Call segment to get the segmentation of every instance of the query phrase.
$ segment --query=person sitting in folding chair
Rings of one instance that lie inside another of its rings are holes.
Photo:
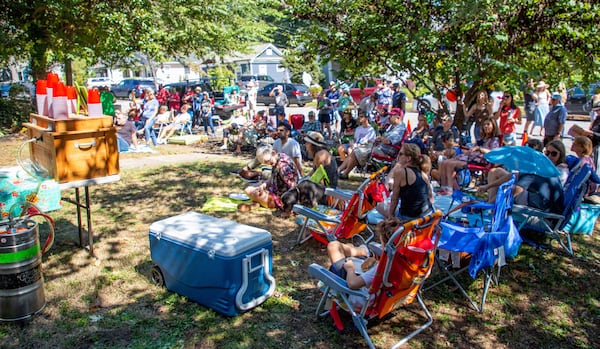
[[[369,245],[376,258],[364,258],[370,253],[365,246],[356,247],[338,242],[330,242],[328,249],[331,266],[329,270],[317,264],[310,264],[308,273],[319,280],[319,288],[323,294],[315,312],[317,316],[330,315],[338,332],[344,330],[344,325],[337,311],[341,309],[349,313],[356,328],[366,341],[369,348],[375,348],[367,329],[368,321],[378,318],[384,321],[385,317],[400,306],[411,304],[416,300],[420,306],[422,316],[426,317],[426,322],[394,344],[393,348],[399,347],[431,325],[433,319],[422,299],[420,292],[421,287],[430,274],[434,261],[435,248],[439,239],[439,229],[436,229],[442,214],[440,210],[414,221],[402,222],[396,218],[384,222],[377,227],[382,244],[373,243]]]
[[[349,173],[358,165],[364,167],[375,147],[398,146],[401,144],[406,128],[402,120],[401,110],[392,110],[390,113],[390,125],[383,135],[376,138],[374,142],[355,148],[354,150],[341,165],[339,169],[340,173],[339,177],[343,179],[348,178]]]
[[[465,151],[453,159],[449,159],[439,163],[440,183],[443,188],[448,188],[459,189],[459,184],[456,180],[457,169],[463,169],[472,164],[481,167],[491,167],[490,163],[482,156],[491,150],[501,146],[500,132],[496,123],[493,119],[489,118],[481,122],[481,129],[480,140],[477,145]]]
[[[362,289],[367,292],[374,278],[377,267],[377,259],[371,255],[369,249],[365,244],[357,247],[349,243],[343,243],[338,240],[329,242],[327,249],[328,255],[331,262],[330,270],[335,274],[346,280],[347,284],[350,289]],[[391,236],[405,221],[394,217],[385,220],[378,224],[377,229],[381,245],[385,245]],[[361,306],[365,304],[352,304]]]
[[[426,215],[433,211],[433,194],[429,180],[428,174],[431,168],[431,162],[429,158],[421,154],[419,146],[411,143],[404,143],[399,154],[399,162],[391,172],[389,177],[393,178],[392,194],[390,204],[385,216],[390,217],[398,216],[401,219],[408,220],[415,219]]]
[[[166,144],[168,139],[177,131],[182,129],[186,124],[191,124],[192,115],[188,111],[190,107],[187,103],[180,107],[180,113],[176,116],[172,122],[162,127],[159,134],[157,141],[158,144]]]

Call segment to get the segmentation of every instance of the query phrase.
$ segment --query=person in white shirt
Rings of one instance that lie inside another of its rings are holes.
[[[374,128],[369,124],[369,118],[364,113],[359,113],[358,119],[359,125],[354,131],[354,138],[347,144],[341,144],[338,148],[338,152],[341,158],[343,162],[353,151],[355,147],[366,145],[373,142],[376,137],[376,132]]]
[[[291,127],[286,123],[281,123],[277,128],[277,133],[278,137],[273,144],[273,149],[279,153],[283,152],[289,156],[292,160],[296,166],[299,172],[300,177],[304,176],[303,175],[302,162],[302,158],[300,146],[298,142],[292,138],[289,137],[291,132]]]

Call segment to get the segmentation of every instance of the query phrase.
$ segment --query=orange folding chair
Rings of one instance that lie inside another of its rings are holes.
[[[366,219],[367,213],[379,203],[385,200],[389,193],[385,185],[385,173],[388,168],[385,167],[373,174],[363,182],[351,196],[345,193],[334,190],[325,190],[329,205],[310,208],[296,204],[293,208],[293,212],[300,216],[296,220],[301,226],[297,240],[299,244],[313,238],[324,244],[339,239],[350,239],[367,229],[370,233],[364,241],[368,242],[374,235],[373,231],[368,227]]]
[[[363,336],[370,348],[375,348],[368,333],[367,326],[368,321],[375,318],[381,319],[399,306],[410,305],[416,298],[427,321],[396,343],[392,348],[397,348],[431,325],[433,319],[422,299],[420,291],[422,284],[429,277],[433,265],[436,247],[440,235],[438,225],[443,213],[439,210],[427,216],[406,223],[395,231],[389,241],[380,250],[382,254],[379,258],[375,277],[368,291],[350,289],[345,281],[328,269],[316,264],[311,264],[308,271],[310,275],[320,280],[323,285],[322,289],[323,294],[316,311],[316,316],[324,316],[329,314],[332,318],[337,329],[341,331],[345,328],[337,311],[344,310],[351,314],[353,323]],[[329,309],[325,309],[330,302]]]

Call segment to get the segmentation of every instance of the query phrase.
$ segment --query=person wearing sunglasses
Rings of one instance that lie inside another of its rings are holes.
[[[393,178],[392,193],[390,204],[388,210],[385,214],[386,217],[397,217],[403,220],[411,220],[429,214],[433,209],[433,194],[430,183],[429,176],[431,169],[431,162],[428,156],[422,155],[418,145],[410,143],[404,143],[402,146],[398,156],[398,162],[390,172],[388,178]]]
[[[521,123],[521,110],[515,105],[512,94],[508,92],[505,92],[500,106],[498,110],[494,115],[494,118],[498,121],[500,132],[503,138],[503,144],[512,146],[516,145],[516,129],[515,125]]]
[[[551,140],[545,147],[544,153],[552,162],[556,166],[560,173],[560,179],[562,184],[564,185],[566,181],[569,174],[569,170],[568,166],[566,162],[566,148],[563,142],[559,140]]]
[[[552,177],[550,178],[528,173],[517,173],[517,181],[513,191],[514,203],[520,205],[525,205],[546,212],[561,214],[564,208],[563,197],[563,186],[568,174],[568,167],[565,161],[565,156],[566,150],[564,144],[560,141],[552,141],[546,147],[544,154],[548,157],[561,173],[561,177]],[[501,167],[496,167],[491,169],[488,175],[488,183],[484,185],[479,186],[478,193],[488,192],[488,202],[494,202],[499,185],[509,180],[511,176],[510,172]]]

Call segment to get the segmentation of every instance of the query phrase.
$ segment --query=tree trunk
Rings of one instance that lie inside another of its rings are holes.
[[[67,58],[64,63],[65,75],[65,80],[67,85],[73,86],[73,77],[72,60]]]
[[[47,46],[42,43],[34,43],[33,47],[31,51],[31,56],[30,65],[31,75],[34,80],[42,80],[46,79],[47,75]]]

